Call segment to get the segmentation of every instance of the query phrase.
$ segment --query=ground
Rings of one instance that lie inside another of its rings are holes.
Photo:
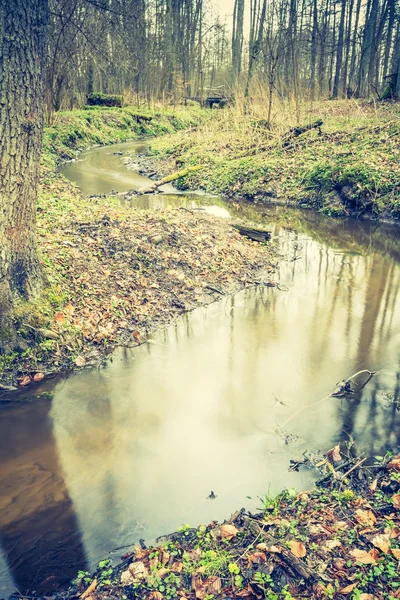
[[[174,171],[177,167],[202,166],[201,170],[193,173],[181,182],[181,187],[200,188],[212,193],[222,194],[229,198],[240,198],[314,208],[332,216],[353,216],[396,220],[400,219],[400,105],[396,103],[364,103],[353,101],[328,101],[302,107],[302,125],[323,121],[321,127],[312,128],[297,136],[290,132],[291,127],[297,125],[289,106],[281,105],[282,113],[270,128],[255,110],[246,112],[234,109],[219,111],[216,117],[202,125],[194,132],[181,132],[171,137],[159,139],[151,148],[158,168],[165,172]]]
[[[55,171],[56,162],[76,155],[76,151],[97,142],[110,142],[134,137],[173,131],[181,127],[193,127],[206,118],[201,111],[157,115],[128,109],[97,109],[61,114],[56,127],[48,128],[45,133],[41,188],[39,196],[37,222],[39,251],[48,286],[42,298],[38,303],[18,305],[16,315],[19,332],[22,338],[20,351],[0,357],[0,384],[28,385],[41,380],[51,372],[95,364],[117,345],[137,345],[144,342],[148,334],[157,327],[168,325],[180,314],[206,304],[269,277],[274,267],[275,252],[267,246],[254,243],[239,235],[230,222],[197,212],[175,209],[148,212],[121,205],[116,198],[82,198],[78,190]]]

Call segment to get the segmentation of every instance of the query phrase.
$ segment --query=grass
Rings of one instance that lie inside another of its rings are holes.
[[[313,129],[293,139],[285,148],[281,136],[297,123],[288,105],[284,103],[272,126],[267,125],[259,105],[249,106],[246,112],[233,108],[218,112],[215,118],[206,122],[194,132],[180,132],[171,137],[158,140],[153,145],[153,155],[165,161],[165,169],[175,170],[176,166],[202,165],[203,169],[184,180],[186,186],[235,198],[288,203],[292,205],[312,207],[331,216],[360,215],[368,213],[371,217],[400,219],[400,106],[396,104],[364,104],[353,101],[327,101],[302,107],[301,124],[311,123],[320,118],[324,121],[321,130]]]

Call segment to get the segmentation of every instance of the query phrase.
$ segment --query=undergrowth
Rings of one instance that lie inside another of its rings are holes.
[[[310,130],[284,144],[282,136],[297,124],[287,105],[282,105],[282,112],[272,124],[267,124],[260,113],[250,108],[246,112],[233,108],[220,111],[216,117],[204,124],[194,132],[180,132],[174,136],[158,140],[153,145],[153,155],[166,161],[165,169],[177,166],[203,165],[203,169],[187,177],[184,186],[203,189],[208,192],[222,194],[228,197],[267,201],[312,207],[332,216],[356,215],[360,216],[366,213],[376,218],[389,216],[395,219],[400,218],[400,106],[396,104],[364,104],[353,101],[326,102],[303,107],[300,126],[322,119],[323,127]]]

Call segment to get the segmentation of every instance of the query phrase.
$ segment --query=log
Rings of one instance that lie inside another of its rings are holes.
[[[190,173],[201,170],[204,167],[200,166],[194,166],[192,167],[188,167],[175,172],[169,175],[158,181],[153,182],[152,184],[138,189],[137,192],[139,195],[153,192],[158,188],[166,184],[174,181],[178,179],[186,176]]]
[[[286,147],[290,145],[293,139],[310,130],[316,128],[320,128],[323,124],[323,120],[318,120],[313,123],[304,126],[300,126],[291,128],[288,132],[283,135],[283,147]]]
[[[245,521],[253,535],[259,539],[261,539],[269,546],[273,546],[280,549],[278,553],[281,557],[289,566],[295,572],[300,576],[307,580],[316,578],[315,574],[302,560],[298,558],[289,550],[281,546],[278,540],[277,540],[263,530],[257,522],[245,516]]]
[[[232,225],[239,233],[239,234],[244,236],[254,241],[261,243],[265,243],[271,239],[271,234],[269,231],[260,229],[250,228],[239,225]]]

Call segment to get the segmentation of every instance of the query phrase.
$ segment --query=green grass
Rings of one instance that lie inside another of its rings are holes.
[[[121,108],[86,107],[86,109],[60,112],[56,116],[54,124],[45,128],[43,139],[43,149],[42,160],[45,167],[54,169],[57,163],[74,158],[77,152],[94,145],[101,145],[121,142],[131,139],[147,136],[152,137],[167,133],[172,133],[190,127],[197,126],[209,116],[209,111],[202,110],[198,107],[170,109],[163,109],[162,112],[128,106]]]
[[[202,171],[189,175],[184,185],[229,197],[284,202],[299,206],[310,206],[332,216],[369,213],[373,217],[389,216],[395,219],[400,219],[400,104],[374,106],[343,102],[324,102],[305,112],[302,118],[305,124],[320,118],[324,121],[321,131],[313,129],[298,137],[287,148],[282,145],[282,135],[293,124],[289,121],[270,131],[260,129],[250,115],[240,115],[233,109],[223,111],[216,118],[200,127],[193,135],[181,134],[157,141],[153,146],[154,155],[163,159],[173,168],[174,162],[182,166],[203,164]]]

